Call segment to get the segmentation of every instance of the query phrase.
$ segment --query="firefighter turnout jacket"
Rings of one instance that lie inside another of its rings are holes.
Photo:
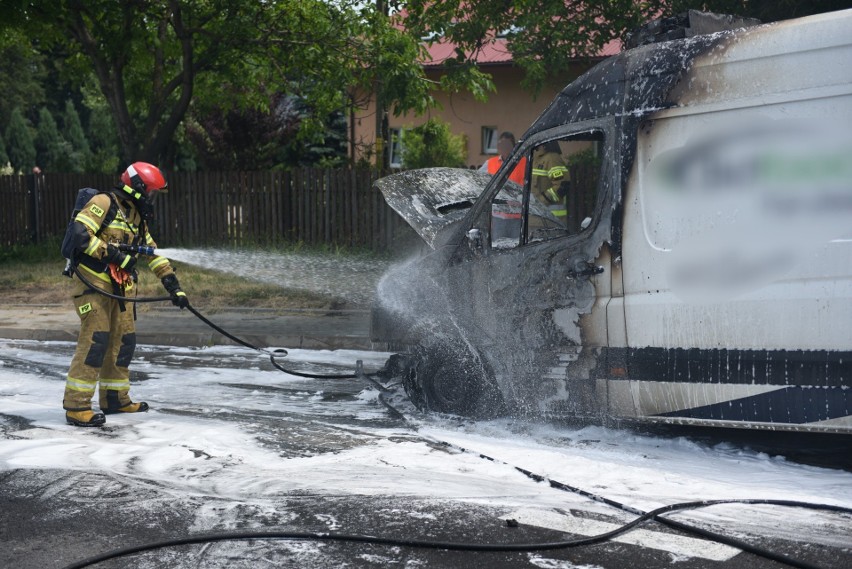
[[[156,248],[156,244],[143,221],[134,203],[130,200],[107,193],[101,193],[94,196],[75,217],[75,250],[80,254],[77,258],[86,276],[101,289],[112,292],[112,285],[108,265],[112,262],[124,270],[131,256],[123,255],[117,264],[115,258],[111,258],[109,245],[115,246],[122,244],[144,245]],[[174,273],[167,258],[160,256],[148,257],[148,266],[159,279]],[[107,226],[103,226],[104,219],[114,201],[117,209],[116,214]]]
[[[546,152],[533,157],[532,182],[532,193],[542,204],[546,204],[554,215],[564,223],[567,213],[564,197],[559,196],[559,188],[562,182],[569,180],[568,170],[560,154],[555,152]]]

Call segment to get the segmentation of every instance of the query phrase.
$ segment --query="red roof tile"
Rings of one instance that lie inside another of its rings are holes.
[[[487,43],[483,47],[476,55],[476,62],[483,65],[509,63],[513,61],[513,56],[509,49],[505,38],[497,38]],[[424,62],[424,66],[428,67],[444,65],[445,61],[455,55],[456,44],[444,41],[437,41],[431,45],[427,44],[427,50],[432,60]],[[612,40],[604,46],[602,50],[598,53],[596,57],[607,57],[621,52],[621,40]]]

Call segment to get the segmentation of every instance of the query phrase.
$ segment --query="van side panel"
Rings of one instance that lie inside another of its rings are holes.
[[[852,72],[852,12],[750,29],[700,58],[673,92],[678,106],[655,114],[639,128],[636,158],[624,198],[623,272],[628,379],[611,379],[610,393],[618,394],[617,404],[610,403],[611,413],[635,415],[649,419],[696,424],[746,424],[771,428],[852,432],[852,251]]]

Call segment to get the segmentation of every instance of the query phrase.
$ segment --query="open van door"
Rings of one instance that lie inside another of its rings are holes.
[[[592,359],[584,357],[585,351],[607,345],[607,320],[616,319],[616,329],[623,329],[623,309],[608,315],[612,284],[612,260],[609,246],[612,216],[619,175],[615,167],[613,125],[611,119],[564,126],[537,134],[521,144],[476,203],[466,223],[454,237],[455,250],[447,260],[441,287],[451,293],[448,299],[453,329],[441,331],[438,335],[457,345],[453,350],[468,352],[486,379],[501,394],[503,402],[515,413],[581,415],[600,412],[591,371]],[[518,187],[507,176],[524,157],[527,163],[524,187]],[[420,377],[419,382],[432,385],[442,379]],[[459,393],[469,400],[471,393]]]

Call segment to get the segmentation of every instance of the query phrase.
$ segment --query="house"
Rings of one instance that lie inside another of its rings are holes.
[[[497,153],[496,145],[499,134],[508,130],[520,137],[562,88],[603,58],[618,53],[621,49],[620,41],[612,41],[604,47],[598,57],[578,61],[564,76],[545,86],[536,97],[520,86],[524,73],[514,62],[505,37],[498,37],[485,45],[476,58],[477,64],[491,75],[496,91],[490,93],[487,102],[479,102],[469,93],[449,94],[438,90],[433,94],[442,107],[432,110],[423,115],[405,114],[398,116],[388,113],[390,141],[390,163],[393,168],[401,167],[401,131],[423,124],[432,116],[450,124],[452,133],[465,136],[467,143],[467,164],[473,168],[478,167],[486,160]],[[369,157],[375,146],[376,117],[375,104],[372,100],[367,108],[352,113],[350,129],[352,153],[356,160]],[[445,61],[454,55],[455,46],[447,42],[436,42],[427,47],[430,59],[422,64],[428,78],[437,81],[445,71]]]

